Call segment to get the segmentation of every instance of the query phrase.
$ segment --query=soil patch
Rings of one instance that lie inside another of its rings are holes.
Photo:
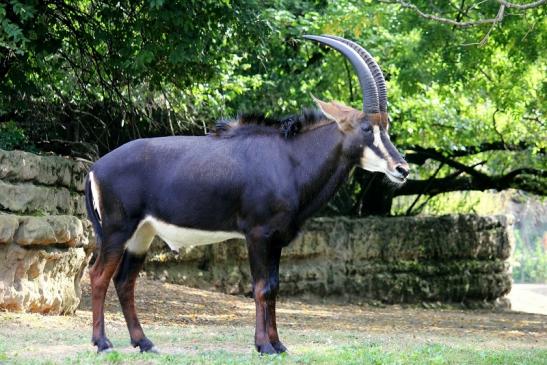
[[[370,305],[338,304],[327,303],[315,304],[300,300],[280,298],[277,311],[280,331],[286,328],[327,331],[334,330],[360,331],[371,334],[391,335],[398,333],[433,340],[441,340],[446,337],[463,337],[467,335],[479,336],[490,342],[492,346],[531,346],[538,343],[547,344],[547,334],[546,330],[547,316],[543,315],[511,311],[494,312],[489,310],[428,309],[395,305],[377,307]],[[144,327],[148,324],[172,326],[197,325],[221,325],[236,326],[241,325],[254,326],[255,305],[251,298],[201,290],[143,278],[139,278],[136,299],[139,316]],[[112,319],[124,320],[120,315],[120,307],[114,290],[110,289],[106,304],[107,312]],[[90,287],[86,278],[83,284],[83,301],[76,316],[86,317],[90,316]]]
[[[281,298],[278,307],[278,322],[282,339],[293,354],[316,353],[332,347],[357,346],[378,346],[389,349],[420,345],[437,344],[451,348],[489,350],[547,349],[547,336],[545,326],[547,319],[545,315],[509,311],[495,312],[484,310],[432,309],[397,306],[376,307],[371,305],[312,303],[301,300]],[[224,351],[240,356],[248,356],[252,351],[255,309],[253,299],[241,296],[233,296],[140,278],[138,282],[136,303],[142,324],[147,334],[165,354],[201,354],[213,351]],[[48,316],[33,314],[0,313],[0,364],[2,357],[38,361],[74,358],[95,352],[90,342],[91,330],[90,289],[87,274],[83,284],[83,301],[74,316]],[[116,349],[123,354],[136,352],[128,344],[128,334],[115,292],[111,286],[106,303],[106,330]]]

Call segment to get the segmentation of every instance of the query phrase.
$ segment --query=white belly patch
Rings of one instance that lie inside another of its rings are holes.
[[[208,231],[181,227],[162,221],[151,216],[148,216],[141,221],[133,235],[126,243],[126,249],[131,252],[137,254],[143,254],[147,252],[154,236],[158,236],[167,243],[172,250],[178,250],[183,247],[211,244],[235,238],[243,239],[244,237],[241,233],[237,232],[213,231]]]

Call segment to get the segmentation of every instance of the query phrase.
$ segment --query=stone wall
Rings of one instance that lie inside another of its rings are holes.
[[[345,218],[317,218],[309,221],[299,238],[283,251],[280,271],[281,295],[308,295],[327,296],[351,300],[380,301],[388,303],[447,302],[472,304],[493,303],[510,291],[511,281],[510,269],[507,261],[511,252],[511,221],[505,216],[482,217],[473,215],[448,215],[439,217],[412,217],[349,219]],[[160,241],[155,240],[145,268],[150,276],[171,282],[237,294],[250,292],[250,277],[244,241],[234,240],[218,244],[191,248],[179,253],[170,252]]]
[[[0,211],[22,214],[42,215],[49,214],[63,214],[81,216],[86,214],[83,196],[84,184],[89,164],[84,162],[58,156],[43,156],[21,151],[6,151],[0,150]]]
[[[90,255],[91,248],[89,222],[81,219],[85,213],[83,191],[88,165],[83,162],[57,156],[41,156],[19,151],[0,151],[0,309],[16,311],[28,311],[46,313],[72,313],[77,307],[80,300],[80,280]]]

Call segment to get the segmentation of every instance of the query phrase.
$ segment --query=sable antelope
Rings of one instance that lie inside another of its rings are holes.
[[[216,131],[206,136],[177,136],[134,140],[100,158],[91,169],[85,186],[87,210],[96,234],[97,244],[94,263],[90,269],[92,292],[93,330],[92,342],[100,352],[111,349],[112,345],[105,335],[104,320],[104,301],[109,282],[112,277],[128,327],[132,346],[140,346],[140,351],[155,352],[156,348],[145,335],[137,317],[134,299],[135,282],[145,260],[146,253],[154,236],[160,236],[173,250],[184,246],[214,243],[233,238],[245,238],[247,242],[256,308],[255,347],[261,353],[280,353],[287,350],[279,339],[276,323],[276,298],[279,286],[279,265],[281,250],[293,240],[303,223],[333,196],[354,166],[383,173],[396,184],[403,184],[408,174],[408,165],[390,141],[388,134],[389,123],[385,80],[379,67],[369,53],[354,42],[333,36],[304,36],[341,52],[351,63],[357,73],[363,97],[363,112],[336,102],[324,102],[314,98],[319,110],[277,121],[257,116],[219,122]]]

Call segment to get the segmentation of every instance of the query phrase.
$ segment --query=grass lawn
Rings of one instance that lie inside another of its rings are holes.
[[[106,331],[116,350],[107,354],[97,354],[90,342],[91,330],[91,314],[89,309],[88,292],[85,288],[81,308],[72,316],[49,316],[34,314],[0,313],[0,364],[520,364],[547,364],[547,316],[538,314],[440,309],[407,308],[398,306],[377,307],[340,304],[313,304],[292,300],[282,300],[278,306],[278,320],[281,339],[290,351],[288,355],[258,356],[252,345],[254,329],[254,305],[252,299],[209,292],[145,280],[139,281],[138,306],[145,332],[160,350],[161,354],[141,354],[130,346],[126,327],[115,297],[110,293],[107,302]]]
[[[116,321],[110,333],[116,351],[106,354],[97,354],[90,344],[88,333],[75,328],[69,328],[70,318],[61,318],[65,323],[50,330],[32,324],[10,335],[0,330],[2,340],[0,355],[0,363],[29,364],[234,364],[427,364],[547,364],[547,349],[544,344],[534,348],[521,345],[514,348],[492,348],[485,339],[474,336],[469,338],[463,337],[440,342],[434,342],[406,335],[397,336],[371,335],[340,330],[324,331],[288,330],[283,332],[285,342],[290,348],[290,354],[278,356],[260,356],[252,349],[251,342],[253,330],[251,326],[238,327],[230,326],[204,325],[176,327],[156,326],[148,330],[148,334],[162,350],[162,354],[141,354],[129,346],[123,323]],[[40,317],[36,315],[15,315],[16,319],[36,323]],[[54,317],[46,317],[50,321]]]
[[[91,353],[83,353],[73,358],[66,359],[64,363],[73,364],[92,364],[103,363],[107,364],[122,363],[163,364],[534,364],[543,365],[547,363],[547,351],[504,350],[490,351],[485,351],[456,348],[438,344],[433,344],[396,349],[380,344],[371,343],[348,346],[336,346],[327,350],[309,349],[299,354],[293,355],[271,356],[260,356],[255,354],[241,355],[236,355],[223,351],[209,351],[190,356],[178,355],[143,356],[114,352],[101,357]]]
[[[374,336],[337,330],[309,333],[303,330],[289,330],[283,332],[286,344],[290,347],[291,354],[276,356],[259,356],[251,347],[252,327],[210,326],[195,326],[176,328],[160,326],[147,331],[157,344],[162,344],[163,354],[141,354],[130,346],[121,322],[117,324],[110,337],[117,351],[106,354],[96,354],[89,342],[88,334],[66,328],[57,328],[51,332],[39,327],[40,334],[30,328],[6,338],[4,332],[0,353],[0,363],[29,364],[244,364],[431,364],[547,364],[547,349],[519,347],[514,349],[500,348],[483,348],[481,339],[471,338],[468,344],[465,338],[456,339],[454,344],[417,340],[414,344],[409,336],[396,337]]]

